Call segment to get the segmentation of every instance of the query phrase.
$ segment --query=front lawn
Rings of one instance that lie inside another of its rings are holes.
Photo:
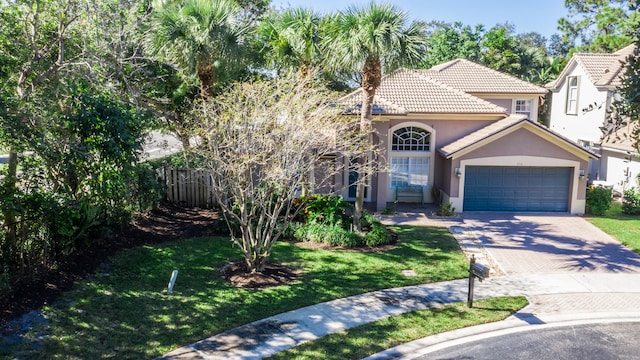
[[[10,354],[16,357],[67,359],[128,358],[149,358],[160,355],[172,349],[250,322],[304,306],[374,290],[461,278],[466,276],[467,261],[447,229],[420,227],[394,227],[400,240],[395,248],[381,252],[369,253],[313,249],[283,242],[277,244],[274,249],[272,260],[300,268],[303,273],[302,279],[288,284],[262,290],[249,290],[232,287],[218,276],[216,269],[229,261],[239,259],[239,253],[226,238],[200,238],[153,246],[147,246],[127,251],[114,258],[94,276],[79,283],[56,303],[46,308],[44,313],[51,319],[47,331],[50,335],[37,346],[29,345],[20,350],[12,349]],[[164,293],[171,273],[175,268],[179,271],[173,294],[168,296]],[[405,277],[400,272],[411,268],[417,273],[417,277]],[[38,327],[32,332],[33,337],[44,330]]]
[[[528,304],[525,297],[500,297],[496,298],[478,300],[474,302],[474,307],[470,309],[463,303],[457,303],[438,308],[432,308],[411,312],[388,318],[329,335],[276,354],[269,358],[274,360],[283,359],[308,360],[315,359],[333,359],[337,360],[360,359],[387,349],[424,337],[465,327],[503,320]]]
[[[585,218],[590,222],[601,229],[608,234],[612,236],[640,255],[640,216],[635,215],[626,215],[622,213],[622,205],[618,202],[613,202],[611,208],[606,212],[604,216],[591,216]]]

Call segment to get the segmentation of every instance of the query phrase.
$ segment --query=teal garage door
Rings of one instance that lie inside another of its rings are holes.
[[[545,167],[500,167],[478,166],[466,166],[465,171],[465,177],[463,211],[522,211],[551,212],[568,212],[571,168]]]

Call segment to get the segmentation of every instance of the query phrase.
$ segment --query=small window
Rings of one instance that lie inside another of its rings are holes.
[[[430,133],[423,129],[416,127],[406,127],[394,131],[392,142],[392,151],[430,151]]]
[[[567,78],[567,89],[566,112],[568,114],[577,115],[578,103],[578,90],[579,78],[576,76],[572,76]]]
[[[579,145],[585,149],[590,150],[593,146],[593,142],[587,140],[583,140],[579,139],[578,142]]]
[[[527,118],[531,120],[531,110],[532,100],[530,99],[525,100],[523,99],[517,99],[515,105],[515,112],[518,114],[523,114],[527,116]]]

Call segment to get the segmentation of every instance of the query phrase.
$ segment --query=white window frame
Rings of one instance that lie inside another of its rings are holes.
[[[516,114],[522,114],[526,115],[528,120],[533,120],[531,116],[532,115],[533,103],[532,99],[515,99],[514,102],[514,109]],[[524,106],[524,108],[521,107]]]
[[[422,124],[416,123],[403,123],[390,129],[389,136],[389,188],[394,189],[400,186],[417,186],[412,183],[412,171],[417,167],[425,167],[425,159],[426,163],[427,174],[414,174],[417,176],[424,176],[427,178],[416,185],[425,188],[429,187],[432,181],[433,167],[433,152],[432,150],[435,138],[434,134],[434,130]],[[406,150],[407,146],[403,146],[404,150],[394,150],[394,141],[396,137],[395,133],[400,129],[411,128],[410,132],[412,132],[414,127],[429,133],[425,143],[412,146],[408,146],[409,150]],[[402,172],[402,176],[406,176],[408,183],[400,185],[394,178],[399,173],[394,171],[393,167],[394,159],[405,159],[407,168]],[[412,147],[420,150],[412,150]]]
[[[580,82],[580,76],[568,76],[567,79],[567,83],[566,106],[565,113],[569,115],[577,115],[578,113],[579,86]]]
[[[390,158],[390,188],[413,186],[428,187],[430,175],[430,166],[431,158],[426,156],[401,156],[395,155]],[[395,160],[403,160],[405,168],[401,169],[404,171],[397,171],[397,167],[394,164]],[[402,178],[406,178],[406,182],[401,183],[397,183],[396,180],[398,177]],[[417,167],[418,168],[426,169],[426,174],[423,172],[416,172]],[[424,176],[423,180],[419,179]]]

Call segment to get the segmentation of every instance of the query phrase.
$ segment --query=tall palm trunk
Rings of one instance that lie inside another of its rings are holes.
[[[380,85],[382,75],[381,64],[379,58],[373,57],[368,57],[363,66],[362,72],[363,76],[362,83],[363,95],[361,112],[360,131],[360,136],[370,141],[372,130],[372,116],[373,104],[376,91]],[[361,219],[364,209],[364,202],[366,181],[370,175],[367,170],[367,165],[369,153],[366,150],[360,157],[357,171],[358,175],[358,181],[356,185],[356,200],[354,210],[354,225],[357,230],[361,231]]]
[[[207,61],[203,61],[198,64],[197,69],[197,75],[199,79],[200,83],[200,94],[203,100],[210,99],[213,95],[213,86],[215,74],[214,66],[211,62]]]

